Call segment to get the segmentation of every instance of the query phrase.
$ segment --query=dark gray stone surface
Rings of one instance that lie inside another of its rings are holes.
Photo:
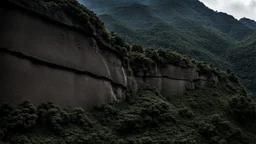
[[[0,95],[0,102],[4,103],[8,103],[16,105],[26,100],[31,100],[35,105],[39,104],[43,102],[53,102],[62,107],[72,106],[75,107],[82,107],[86,108],[101,104],[105,104],[109,102],[112,102],[117,100],[113,90],[110,82],[99,79],[94,78],[90,76],[85,75],[76,73],[71,71],[49,67],[41,64],[37,64],[25,59],[14,56],[8,54],[0,53]]]

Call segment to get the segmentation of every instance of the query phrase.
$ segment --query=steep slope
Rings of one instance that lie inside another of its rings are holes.
[[[253,20],[246,18],[241,18],[239,21],[248,27],[254,29],[256,29],[256,22]]]
[[[146,47],[171,49],[181,53],[190,55],[197,59],[206,61],[221,67],[228,67],[236,70],[243,75],[241,72],[251,70],[249,69],[243,70],[243,65],[239,61],[245,61],[249,62],[246,57],[244,57],[249,50],[243,51],[244,47],[240,49],[236,46],[249,45],[243,42],[254,38],[255,32],[255,22],[247,19],[236,20],[234,17],[225,13],[213,11],[197,0],[129,0],[120,0],[118,6],[112,7],[105,12],[115,20],[114,24],[118,23],[118,27],[112,26],[111,21],[103,18],[101,20],[105,22],[109,31],[113,31],[116,32],[125,38],[129,43],[139,43]],[[252,76],[247,80],[241,81],[246,82],[247,86],[256,82],[251,81],[255,79],[252,71]],[[230,62],[229,57],[233,57],[237,53],[244,53],[236,61],[232,60]],[[124,26],[133,31],[126,34],[127,29],[125,30],[120,26]],[[253,67],[254,64],[248,63],[249,67]],[[115,9],[119,9],[118,13],[115,13]],[[148,13],[144,14],[146,8]],[[250,88],[255,89],[251,85]],[[137,10],[133,11],[134,7]],[[252,45],[248,47],[254,47]],[[120,15],[116,17],[115,15]]]
[[[85,143],[91,144],[98,143],[127,144],[134,143],[138,144],[169,143],[179,144],[180,143],[194,144],[203,143],[214,143],[212,144],[225,143],[252,144],[256,140],[255,131],[255,120],[253,120],[255,112],[255,104],[250,102],[249,98],[242,96],[234,96],[233,88],[237,89],[236,85],[232,87],[223,83],[216,85],[208,85],[206,89],[191,91],[181,98],[176,100],[169,101],[161,95],[158,91],[150,90],[144,90],[137,93],[135,95],[127,94],[127,99],[121,103],[96,107],[91,110],[84,110],[79,108],[73,109],[71,108],[63,110],[51,103],[45,103],[37,107],[29,102],[25,102],[16,107],[11,107],[6,105],[0,106],[0,129],[1,135],[4,139],[3,144],[15,144],[19,143],[23,144],[52,143],[66,143],[70,144]],[[8,123],[8,127],[3,127],[4,123]],[[22,116],[25,120],[20,119]]]
[[[131,42],[132,40],[133,42],[133,39],[137,38],[136,34],[135,34],[136,32],[126,25],[115,19],[111,16],[106,14],[102,15],[99,15],[99,17],[101,20],[106,21],[106,27],[110,30],[114,31],[119,34],[123,36],[126,40]]]
[[[9,98],[13,95],[6,95],[10,105],[0,103],[0,144],[36,144],[41,143],[58,144],[96,144],[100,143],[119,144],[131,144],[172,143],[176,144],[185,143],[191,144],[206,143],[220,144],[233,143],[250,144],[256,141],[255,129],[256,103],[248,97],[244,88],[231,70],[224,71],[205,63],[199,62],[188,57],[169,50],[145,49],[138,45],[128,46],[124,40],[114,33],[106,34],[103,25],[94,14],[73,0],[57,0],[53,2],[46,0],[29,1],[25,0],[6,0],[1,2],[0,12],[6,9],[14,15],[3,13],[5,19],[11,22],[0,26],[10,26],[15,29],[15,34],[10,34],[8,38],[16,38],[18,34],[29,32],[28,36],[31,41],[24,46],[20,44],[17,49],[17,43],[9,43],[5,49],[1,48],[1,60],[7,68],[10,64],[8,60],[19,57],[18,62],[14,68],[19,67],[18,73],[33,68],[31,72],[21,76],[31,77],[37,70],[44,75],[37,75],[31,79],[49,78],[46,69],[54,69],[53,72],[62,70],[48,79],[44,79],[32,85],[29,81],[24,80],[18,86],[19,98],[27,94],[21,93],[22,86],[31,86],[25,90],[38,92],[31,97],[45,98],[53,95],[50,91],[44,95],[40,95],[45,91],[38,91],[46,80],[51,88],[58,92],[63,92],[54,99],[60,102],[67,88],[67,81],[60,83],[51,83],[54,78],[62,75],[61,80],[66,78],[70,79],[74,78],[74,82],[79,79],[78,74],[88,85],[78,82],[81,88],[74,91],[82,95],[82,98],[89,96],[93,98],[105,100],[106,92],[102,90],[102,86],[91,82],[84,76],[89,74],[80,70],[87,66],[101,70],[106,69],[93,58],[99,57],[105,64],[116,66],[106,70],[111,78],[105,78],[101,75],[97,77],[91,73],[89,76],[94,80],[103,79],[108,81],[117,80],[121,73],[114,73],[124,68],[126,69],[128,85],[125,91],[121,91],[124,95],[119,102],[113,101],[109,104],[101,105],[91,109],[72,108],[67,105],[59,107],[51,102],[45,102],[33,105],[30,101],[26,101],[18,105]],[[52,51],[57,52],[61,58],[71,56],[75,57],[72,61],[77,63],[70,63],[69,59],[61,60],[57,63],[49,65],[51,58]],[[102,92],[103,98],[79,90]],[[76,16],[74,21],[68,21],[65,14]],[[44,29],[32,27],[37,21],[39,25],[46,25]],[[8,86],[6,81],[1,86],[7,86],[7,91],[12,91],[13,85]],[[114,93],[120,93],[118,88],[121,84],[113,86]],[[68,25],[76,20],[85,25]],[[29,41],[18,37],[15,41],[21,43]],[[10,82],[16,78],[4,73]],[[56,17],[55,11],[56,7],[62,12],[57,15],[63,17]],[[70,67],[64,69],[74,75],[66,76],[63,67]],[[83,103],[83,99],[72,96],[71,98]],[[54,89],[59,84],[64,84],[66,87]],[[29,61],[24,66],[22,61],[30,57]],[[6,44],[1,32],[1,44]],[[50,53],[44,53],[49,47],[53,49]],[[82,45],[87,47],[87,51],[81,51]],[[35,50],[31,57],[28,49]],[[106,15],[102,17],[110,20],[114,19]],[[48,37],[43,35],[46,31],[51,33]],[[13,22],[13,21],[22,18],[22,22]],[[67,41],[76,43],[75,48],[72,43],[66,44]],[[55,67],[63,61],[65,65]],[[43,65],[48,68],[38,70]],[[73,82],[72,88],[78,88]],[[2,67],[0,72],[7,72]],[[61,45],[60,49],[56,48],[57,44]],[[174,96],[174,93],[180,93],[181,95]],[[86,35],[91,38],[83,39]],[[117,62],[118,56],[122,61]],[[39,36],[41,43],[37,43]],[[26,16],[34,19],[25,19]],[[78,62],[82,65],[76,67]],[[10,59],[5,59],[7,54]],[[75,72],[71,68],[77,68]],[[4,30],[8,29],[9,27],[4,27]],[[73,32],[66,34],[69,30]],[[79,36],[83,37],[77,41]],[[79,59],[81,54],[83,59]],[[27,21],[26,25],[22,24]],[[90,53],[92,51],[97,53]]]
[[[221,60],[222,59],[214,54],[221,54],[225,55],[229,48],[232,43],[232,39],[226,36],[217,30],[203,26],[199,25],[196,21],[183,17],[178,17],[174,19],[176,23],[171,23],[160,18],[149,6],[133,3],[134,4],[129,4],[114,9],[110,11],[108,15],[112,17],[113,22],[110,21],[110,19],[105,19],[100,15],[99,17],[104,21],[105,21],[108,29],[116,32],[125,38],[131,43],[138,43],[142,44],[147,47],[163,48],[172,49],[180,52],[186,54],[193,55],[196,59],[207,60],[215,64],[219,64],[228,65],[225,61]],[[118,33],[123,30],[118,29],[122,25],[134,32],[132,36],[131,33],[125,34],[124,32]],[[115,26],[111,25],[115,22]],[[118,22],[119,27],[116,27]]]
[[[255,88],[256,82],[256,75],[255,77],[256,71],[256,40],[256,36],[254,36],[249,39],[241,43],[236,49],[231,52],[230,57],[231,61],[234,63],[235,67],[235,69],[238,73],[238,74],[245,86],[255,94],[256,92]]]

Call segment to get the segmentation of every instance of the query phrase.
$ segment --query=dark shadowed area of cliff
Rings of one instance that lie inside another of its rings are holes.
[[[109,31],[114,31],[123,37],[130,43],[138,43],[146,47],[171,49],[181,53],[190,55],[197,59],[205,61],[223,68],[230,68],[235,70],[239,76],[240,79],[250,92],[256,93],[255,84],[256,80],[255,55],[255,44],[253,44],[254,36],[255,34],[256,22],[247,18],[243,18],[239,20],[235,19],[232,15],[212,10],[198,0],[115,0],[103,1],[101,0],[80,0],[80,3],[82,3],[97,14],[104,23]]]
[[[247,19],[236,20],[232,16],[210,10],[197,0],[90,0],[80,1],[86,6],[80,4],[75,0],[0,0],[0,16],[4,16],[9,23],[0,24],[0,26],[11,26],[21,31],[15,31],[13,35],[7,34],[8,38],[16,40],[6,44],[4,48],[0,47],[0,64],[5,64],[3,67],[9,70],[17,70],[15,77],[8,73],[4,69],[0,69],[0,80],[5,80],[4,86],[0,86],[0,90],[10,95],[1,95],[0,100],[4,99],[10,103],[0,105],[0,144],[255,144],[256,138],[256,103],[246,88],[253,91],[256,80],[254,73],[256,69],[255,64],[255,22]],[[26,36],[39,42],[31,45],[26,37],[24,40],[27,47],[16,48],[14,43],[23,38],[14,34],[26,29]],[[19,25],[26,21],[27,26],[33,23],[53,32],[46,34],[50,39],[44,39],[42,30],[33,27],[23,28]],[[13,86],[6,84],[13,79],[22,79],[22,76],[30,78],[23,82],[24,86],[12,84],[16,86],[16,91],[12,94]],[[15,59],[16,65],[10,68],[8,63]],[[78,108],[67,105],[78,101]],[[54,62],[53,56],[61,57],[58,62]],[[19,20],[18,25],[11,23],[13,19]],[[99,18],[91,11],[84,6],[89,8],[99,14]],[[60,106],[52,102],[47,102],[48,99],[55,100]],[[46,49],[45,45],[53,48],[45,53]],[[46,45],[45,42],[51,41],[54,45]],[[20,19],[21,16],[26,17],[33,17],[30,19]],[[25,101],[18,104],[14,104],[21,99]],[[67,46],[62,44],[66,41],[70,42]],[[71,94],[64,93],[71,88]],[[29,97],[30,91],[35,95]],[[4,39],[0,33],[0,40]],[[123,81],[117,83],[121,77]],[[25,72],[32,69],[29,74]],[[17,99],[13,98],[14,93]],[[245,85],[241,84],[240,79]],[[41,89],[50,91],[45,92]],[[232,69],[236,71],[238,75]]]

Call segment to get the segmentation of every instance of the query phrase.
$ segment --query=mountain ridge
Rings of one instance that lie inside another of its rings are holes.
[[[116,32],[125,38],[129,43],[139,43],[145,47],[162,48],[169,48],[184,54],[190,55],[197,59],[209,62],[217,66],[235,69],[241,69],[240,65],[233,61],[234,56],[230,56],[236,51],[243,51],[243,48],[238,46],[253,38],[255,34],[255,22],[251,20],[245,19],[237,20],[231,15],[221,12],[217,12],[207,7],[201,2],[197,0],[184,0],[180,1],[174,0],[167,0],[159,1],[155,0],[139,1],[133,0],[129,1],[119,1],[119,6],[108,9],[105,13],[115,18],[115,23],[119,23],[119,26],[122,25],[123,19],[119,19],[114,17],[115,14],[112,13],[112,9],[121,8],[125,6],[130,6],[129,10],[123,10],[131,14],[127,16],[123,15],[123,17],[128,19],[124,22],[126,26],[132,25],[134,22],[139,24],[140,19],[137,19],[133,16],[141,13],[138,10],[131,15],[132,11],[129,12],[132,8],[129,2],[146,5],[153,13],[154,17],[154,23],[160,22],[153,27],[143,27],[134,32],[130,32],[128,35],[120,29],[112,27],[109,23],[112,23],[109,21],[105,21],[103,17],[101,20],[105,22],[108,30]],[[245,84],[253,91],[256,92],[253,87],[253,82],[246,80]],[[155,17],[159,17],[160,21],[156,21]],[[254,75],[253,69],[249,74]],[[246,57],[240,56],[238,57],[246,59]],[[241,70],[236,71],[240,74]],[[228,58],[232,57],[232,61]],[[121,10],[119,15],[122,15]],[[133,27],[129,29],[135,28]]]
[[[0,144],[7,144],[96,144],[152,144],[156,143],[167,144],[196,144],[201,143],[222,144],[233,143],[250,144],[256,141],[256,103],[247,94],[246,89],[240,84],[236,74],[229,69],[223,70],[204,62],[197,61],[189,56],[183,55],[171,50],[144,48],[137,44],[129,45],[119,36],[113,32],[108,33],[103,24],[93,13],[73,0],[57,0],[53,1],[45,0],[6,0],[0,2],[0,14],[4,19],[0,29],[1,33],[0,46],[0,73],[1,93],[0,102],[6,102],[6,104],[0,104]],[[118,85],[109,82],[110,78],[116,82],[122,82]],[[161,24],[164,28],[168,28],[169,24]],[[88,71],[99,76],[89,75]],[[112,18],[105,15],[106,19],[113,20]],[[163,29],[162,27],[156,27],[157,31]],[[54,13],[57,8],[59,13]]]

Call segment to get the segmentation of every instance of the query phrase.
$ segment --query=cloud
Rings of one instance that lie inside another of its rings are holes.
[[[227,13],[234,16],[235,18],[239,19],[243,17],[245,17],[256,20],[256,0],[199,0],[201,1],[207,6],[212,9],[215,10]]]

